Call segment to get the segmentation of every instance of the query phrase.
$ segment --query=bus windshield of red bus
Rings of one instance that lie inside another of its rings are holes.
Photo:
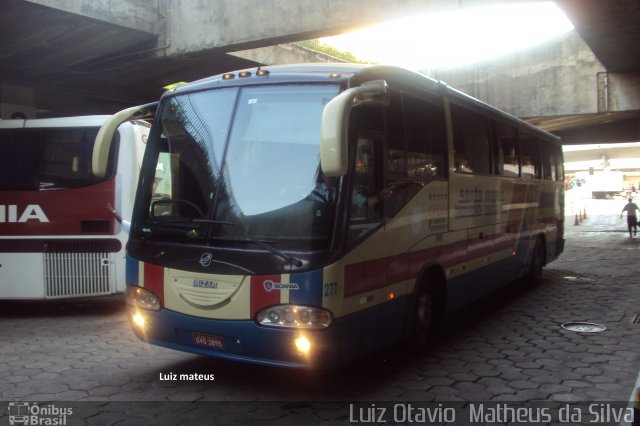
[[[112,177],[115,163],[114,159],[117,143],[112,143],[107,174],[105,178],[98,178],[93,175],[91,167],[91,160],[94,142],[99,127],[75,127],[71,128],[32,128],[0,129],[0,190],[23,191],[56,190],[89,186]]]
[[[277,241],[279,249],[300,250],[320,250],[328,247],[333,228],[337,193],[335,182],[324,178],[320,170],[320,127],[323,108],[339,91],[338,85],[310,84],[276,85],[226,88],[179,95],[165,101],[160,113],[160,129],[156,129],[150,145],[155,162],[145,163],[146,173],[155,173],[146,180],[149,205],[142,226],[174,239],[193,242],[199,238],[238,242]]]

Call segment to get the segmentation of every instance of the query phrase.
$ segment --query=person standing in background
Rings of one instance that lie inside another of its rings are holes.
[[[627,220],[629,235],[630,238],[638,233],[637,232],[638,221],[637,218],[636,211],[640,211],[637,205],[634,203],[632,198],[629,198],[627,203],[621,211],[620,218],[626,210],[627,214]]]

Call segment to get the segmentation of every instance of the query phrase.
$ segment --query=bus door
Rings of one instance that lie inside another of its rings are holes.
[[[383,340],[391,340],[397,337],[398,325],[402,317],[402,311],[392,299],[406,290],[408,269],[407,257],[395,252],[397,245],[394,240],[397,232],[382,228],[386,222],[387,204],[392,198],[384,195],[385,185],[384,173],[386,137],[384,109],[377,107],[362,108],[354,114],[354,157],[349,218],[348,241],[353,248],[346,258],[355,260],[348,268],[345,278],[345,296],[358,295],[352,302],[358,303],[357,308],[371,311],[367,314],[371,335],[367,336],[379,344]],[[396,290],[397,286],[404,288]]]
[[[384,202],[380,196],[383,186],[383,152],[385,140],[383,109],[378,107],[359,107],[352,112],[352,170],[350,188],[349,217],[347,235],[348,252],[344,259],[345,270],[344,301],[345,314],[357,314],[352,317],[362,323],[358,325],[358,347],[366,351],[368,347],[380,344],[380,339],[388,334],[381,332],[380,328],[384,322],[385,299],[383,295],[384,288],[388,283],[388,271],[392,257],[387,243],[388,237],[384,231]]]

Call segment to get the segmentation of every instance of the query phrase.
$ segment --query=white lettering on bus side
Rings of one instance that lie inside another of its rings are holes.
[[[18,205],[0,205],[0,223],[24,223],[30,220],[36,220],[43,223],[48,223],[49,220],[41,207],[36,204],[31,204],[26,206],[22,213],[18,216]]]

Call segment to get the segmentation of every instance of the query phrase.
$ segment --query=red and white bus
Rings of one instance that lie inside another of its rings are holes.
[[[543,266],[563,252],[563,176],[561,143],[558,138],[420,74],[393,67],[326,64],[258,68],[216,76],[171,90],[161,97],[142,166],[128,248],[128,301],[132,326],[140,338],[153,344],[214,357],[282,366],[328,366],[343,363],[407,336],[417,347],[425,347],[436,319],[522,277],[540,278]],[[115,116],[110,127],[138,112],[134,107]],[[103,170],[107,159],[96,150],[94,171]],[[95,143],[103,153],[111,140],[107,133]],[[161,190],[157,183],[170,181]]]
[[[130,220],[141,160],[150,126],[142,121],[126,122],[118,127],[107,155],[107,171],[100,179],[94,175],[91,166],[91,158],[96,135],[109,116],[82,116],[48,119],[0,120],[0,299],[52,299],[106,295],[125,292],[125,259],[124,248],[128,234],[114,217],[113,209]]]

